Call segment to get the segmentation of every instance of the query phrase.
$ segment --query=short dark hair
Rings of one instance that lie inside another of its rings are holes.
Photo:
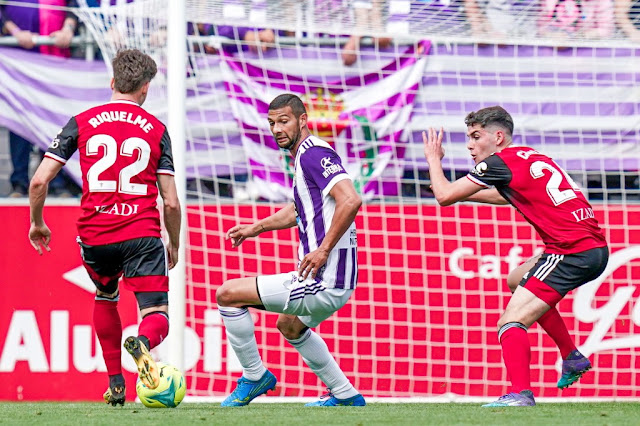
[[[148,55],[136,49],[128,49],[118,51],[112,62],[113,73],[115,90],[121,93],[132,93],[138,90],[145,84],[153,79],[157,72],[157,66],[154,60]]]
[[[305,106],[301,99],[297,95],[289,93],[285,93],[287,94],[282,94],[273,99],[269,105],[269,110],[281,109],[287,106],[291,107],[293,113],[297,120],[301,115],[307,113]]]
[[[465,124],[468,126],[473,126],[474,124],[478,124],[484,128],[489,125],[496,124],[502,127],[508,131],[510,137],[513,133],[514,125],[512,117],[505,109],[500,106],[493,106],[491,107],[484,108],[474,112],[470,112],[465,119]]]

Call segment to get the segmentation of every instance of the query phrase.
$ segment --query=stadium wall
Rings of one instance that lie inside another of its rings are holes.
[[[464,205],[448,208],[426,205],[369,205],[358,215],[360,284],[350,303],[318,328],[347,374],[364,395],[374,397],[441,397],[447,395],[485,397],[503,394],[508,384],[495,334],[495,324],[509,296],[505,283],[507,271],[539,248],[530,226],[511,209]],[[52,253],[39,257],[27,242],[29,214],[27,205],[0,205],[0,223],[5,223],[5,241],[14,242],[14,247],[4,246],[2,260],[3,279],[0,295],[0,400],[98,400],[106,385],[106,374],[92,326],[93,288],[82,267],[75,239],[75,219],[80,212],[77,205],[48,205],[45,214],[53,232]],[[558,305],[572,334],[595,366],[575,387],[561,393],[556,389],[558,353],[550,339],[536,326],[530,332],[534,389],[539,397],[634,398],[639,397],[640,359],[638,355],[640,314],[638,282],[640,278],[640,206],[609,204],[606,209],[596,207],[596,217],[606,227],[613,257],[602,280],[585,285]],[[259,255],[247,260],[218,237],[235,219],[247,221],[266,215],[278,207],[264,204],[229,205],[212,206],[188,205],[188,221],[207,229],[207,233],[190,233],[188,280],[187,328],[185,334],[185,368],[191,397],[223,396],[241,373],[227,346],[214,298],[216,287],[230,277],[226,271],[244,271],[246,275],[291,271],[294,261],[295,232],[281,230],[275,239],[248,241],[240,249]],[[308,370],[275,329],[275,315],[255,311],[257,338],[266,363],[280,379],[277,396],[314,397],[323,389],[315,376]],[[138,317],[133,296],[124,293],[119,305],[126,333],[135,332]],[[133,384],[136,371],[130,359],[123,358],[127,381]],[[156,355],[164,359],[168,350],[163,343]],[[134,387],[129,385],[129,399],[134,399]]]

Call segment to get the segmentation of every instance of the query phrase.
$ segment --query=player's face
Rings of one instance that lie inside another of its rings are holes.
[[[476,123],[471,126],[468,126],[467,133],[468,138],[467,147],[476,165],[491,155],[497,151],[499,138],[498,131],[493,128],[484,128]]]
[[[268,120],[271,131],[279,147],[283,149],[292,149],[300,139],[301,133],[301,126],[300,122],[293,113],[291,107],[287,106],[280,109],[269,110],[268,115]]]

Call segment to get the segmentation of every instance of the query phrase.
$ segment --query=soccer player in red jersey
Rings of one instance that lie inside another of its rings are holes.
[[[109,387],[104,396],[106,403],[125,405],[125,385],[121,367],[122,326],[117,309],[119,286],[135,293],[142,319],[137,336],[129,336],[123,345],[136,361],[141,381],[149,388],[156,388],[159,383],[157,367],[149,352],[167,336],[169,328],[168,309],[168,271],[178,263],[179,234],[181,219],[181,211],[174,180],[174,171],[170,139],[165,125],[141,107],[146,98],[150,83],[158,70],[153,58],[137,50],[122,50],[113,59],[112,97],[110,102],[87,110],[71,118],[54,139],[31,181],[29,192],[31,212],[29,238],[34,248],[42,255],[42,248],[50,251],[51,232],[43,220],[43,211],[48,185],[77,149],[79,153],[83,180],[81,206],[82,213],[77,222],[78,237],[83,263],[97,289],[94,308],[94,326],[101,345],[109,379]],[[161,225],[157,202],[158,192],[163,200],[164,223],[169,238],[166,247],[161,238]]]
[[[598,277],[605,269],[609,254],[606,240],[596,220],[591,206],[570,177],[550,158],[531,148],[512,145],[513,119],[502,107],[496,106],[469,113],[465,119],[468,138],[467,146],[476,165],[467,176],[450,183],[446,178],[441,163],[444,153],[442,146],[443,129],[438,132],[432,128],[423,133],[424,151],[430,170],[431,185],[437,201],[444,206],[460,201],[473,201],[494,204],[512,204],[536,230],[545,244],[545,251],[512,271],[508,280],[515,288],[508,304],[498,323],[498,338],[502,347],[504,362],[512,383],[512,392],[485,406],[535,406],[530,379],[530,346],[526,331],[536,320],[559,347],[563,360],[563,372],[557,387],[566,388],[591,367],[590,361],[577,350],[555,305],[571,290]]]

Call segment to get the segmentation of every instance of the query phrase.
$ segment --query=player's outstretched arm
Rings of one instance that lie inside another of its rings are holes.
[[[468,179],[464,177],[453,182],[449,182],[444,174],[441,161],[444,156],[444,151],[442,147],[443,129],[438,132],[433,128],[429,128],[427,132],[422,131],[425,157],[429,165],[429,170],[431,182],[431,188],[438,203],[443,206],[447,206],[466,199],[477,192],[483,188]]]
[[[157,174],[158,187],[163,201],[164,224],[168,234],[169,238],[167,249],[169,256],[169,269],[175,267],[179,259],[179,252],[181,219],[181,210],[174,177],[166,174]]]
[[[257,222],[251,225],[241,224],[233,227],[227,231],[225,239],[232,239],[232,247],[238,247],[245,240],[256,236],[264,232],[275,230],[291,228],[296,225],[296,213],[294,203],[290,203],[272,215]]]
[[[299,268],[299,276],[301,280],[306,279],[309,275],[312,279],[315,275],[326,262],[331,251],[349,228],[353,222],[363,202],[357,193],[351,180],[347,179],[343,179],[334,185],[328,193],[335,199],[335,212],[330,226],[320,246],[315,250],[307,254],[300,263]]]
[[[37,169],[30,183],[29,191],[30,213],[30,222],[29,239],[31,244],[38,253],[42,256],[42,247],[50,251],[49,245],[51,237],[51,232],[44,221],[43,214],[43,210],[48,190],[49,183],[57,174],[63,166],[63,164],[45,156]]]
[[[464,201],[469,201],[488,204],[499,205],[506,205],[510,203],[494,188],[482,190],[466,198]]]

